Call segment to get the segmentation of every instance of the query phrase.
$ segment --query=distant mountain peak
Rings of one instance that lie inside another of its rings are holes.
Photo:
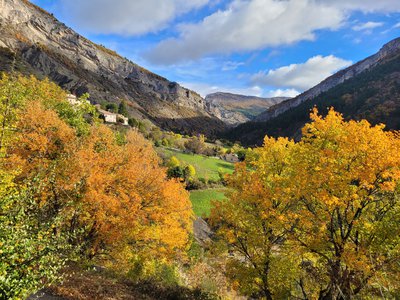
[[[283,101],[289,99],[286,97],[279,97],[265,98],[254,96],[241,95],[225,92],[216,92],[206,96],[205,100],[206,102],[206,108],[208,112],[221,120],[228,125],[233,126],[252,120],[266,109]]]

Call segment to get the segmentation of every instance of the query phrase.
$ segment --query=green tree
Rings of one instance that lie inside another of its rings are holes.
[[[116,104],[114,103],[109,103],[107,104],[106,105],[106,110],[111,112],[116,113],[118,112],[118,108]]]
[[[128,113],[126,102],[124,99],[123,101],[121,101],[118,107],[118,113],[126,117],[128,117],[129,114]]]

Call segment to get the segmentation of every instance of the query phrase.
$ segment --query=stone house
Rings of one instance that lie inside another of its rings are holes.
[[[95,106],[98,112],[104,119],[106,123],[113,123],[115,124],[119,122],[123,125],[128,127],[129,123],[128,124],[129,119],[128,118],[120,114],[114,113],[101,109],[101,108],[99,104],[95,105]]]

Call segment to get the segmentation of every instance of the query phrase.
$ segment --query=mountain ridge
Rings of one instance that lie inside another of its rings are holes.
[[[0,5],[0,44],[2,56],[3,66],[9,65],[11,52],[17,58],[20,68],[16,70],[28,74],[33,73],[40,77],[48,77],[65,89],[78,95],[89,92],[92,103],[109,102],[117,103],[127,99],[129,111],[133,117],[140,119],[146,119],[163,128],[188,133],[203,132],[205,128],[206,134],[214,134],[225,129],[224,123],[207,112],[205,106],[205,100],[197,93],[181,86],[145,69],[101,45],[95,44],[71,29],[44,10],[26,0],[1,0]],[[9,71],[6,67],[2,67],[2,71]],[[208,126],[204,126],[204,122],[208,122]]]
[[[254,121],[258,122],[267,121],[278,116],[280,114],[291,108],[295,107],[308,100],[316,97],[322,93],[343,82],[361,73],[377,64],[386,57],[391,55],[392,53],[400,48],[400,38],[398,38],[390,41],[381,47],[381,49],[376,53],[328,77],[315,86],[295,97],[271,107],[257,117]]]
[[[307,91],[298,97],[282,102],[261,115],[254,121],[242,124],[226,133],[227,138],[250,145],[261,144],[265,135],[277,137],[284,136],[299,139],[301,135],[301,129],[308,120],[310,111],[315,105],[324,116],[327,108],[332,107],[343,115],[346,120],[352,119],[357,120],[366,119],[372,124],[385,123],[388,130],[400,130],[400,38],[396,38],[383,46],[379,52],[329,77],[320,84]],[[303,98],[319,90],[316,96],[299,101]],[[330,86],[326,84],[334,81],[339,82]],[[325,84],[325,88],[321,88]]]

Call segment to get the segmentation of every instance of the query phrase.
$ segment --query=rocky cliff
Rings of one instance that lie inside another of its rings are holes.
[[[205,99],[207,111],[227,124],[233,126],[253,120],[257,116],[268,108],[281,102],[288,99],[287,97],[282,97],[264,98],[252,96],[247,96],[229,93],[219,92],[207,95]]]
[[[27,74],[34,74],[40,77],[48,77],[65,89],[78,95],[88,92],[92,103],[109,102],[119,103],[123,99],[128,101],[129,111],[135,118],[148,119],[160,126],[167,129],[174,129],[189,133],[197,132],[216,133],[224,128],[223,122],[208,113],[205,109],[205,101],[201,96],[194,92],[149,71],[120,56],[114,52],[88,40],[57,20],[45,11],[26,0],[0,0],[0,70],[9,70],[13,66],[17,71]]]
[[[255,118],[255,121],[267,121],[274,118],[288,110],[295,107],[308,100],[314,98],[336,86],[344,82],[381,63],[381,62],[397,53],[400,47],[400,38],[398,38],[389,42],[382,47],[379,52],[325,79],[319,84],[296,97],[283,102],[271,107]]]

